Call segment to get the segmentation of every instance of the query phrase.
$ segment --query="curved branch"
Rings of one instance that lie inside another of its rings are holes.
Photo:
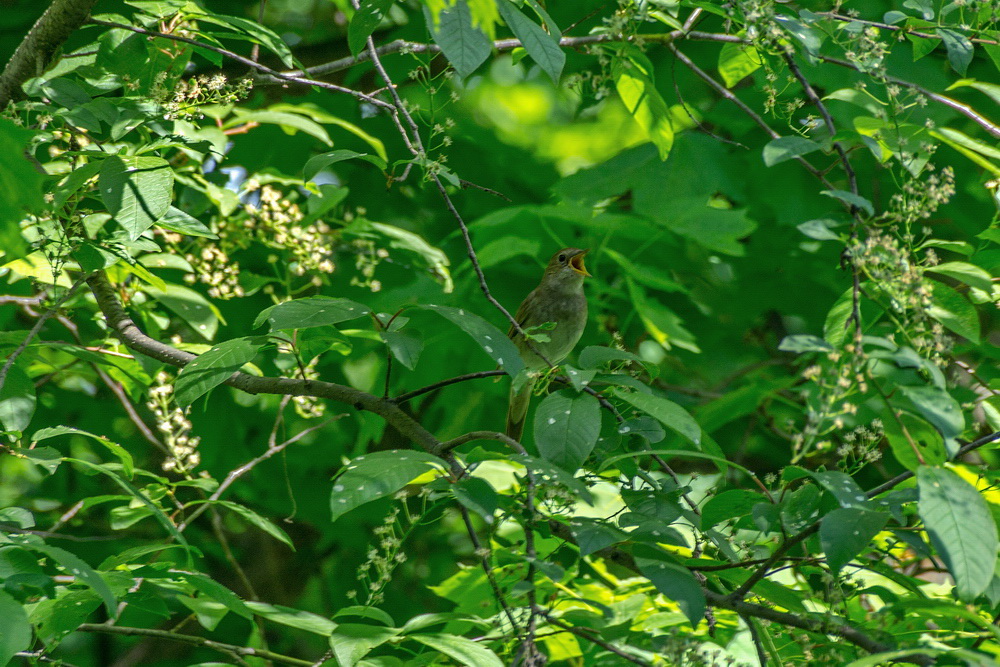
[[[9,102],[22,97],[20,87],[27,80],[42,73],[48,66],[56,53],[69,36],[85,23],[96,0],[55,0],[36,22],[22,41],[0,75],[0,109],[5,108]]]
[[[353,388],[328,382],[277,377],[257,377],[240,372],[236,372],[224,383],[249,394],[272,394],[294,396],[311,396],[330,399],[379,415],[406,437],[428,452],[435,453],[440,451],[441,443],[428,431],[393,402]],[[105,274],[101,271],[90,277],[87,281],[109,326],[128,348],[177,367],[183,367],[197,356],[175,348],[147,336],[126,313]]]

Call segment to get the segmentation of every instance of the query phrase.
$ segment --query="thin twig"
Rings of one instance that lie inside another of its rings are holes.
[[[193,635],[185,635],[158,629],[126,627],[103,624],[83,623],[75,629],[83,632],[152,637],[213,649],[233,657],[253,656],[285,664],[306,667],[310,667],[314,662],[280,654],[264,649],[234,645],[220,642]]]
[[[392,105],[362,92],[334,84],[283,73],[249,59],[234,52],[178,35],[174,35],[120,23],[91,18],[88,22],[92,24],[127,30],[140,34],[190,44],[216,53],[250,68],[267,74],[281,81],[313,86],[355,97],[379,107],[391,109]]]
[[[0,390],[3,389],[9,371],[16,360],[24,351],[41,330],[47,320],[70,298],[74,295],[77,290],[87,279],[90,274],[83,274],[75,281],[69,289],[56,300],[54,304],[45,310],[39,317],[35,324],[11,355],[6,360],[4,364],[0,369]]]
[[[404,403],[416,397],[450,385],[471,380],[492,377],[496,377],[506,375],[506,371],[500,370],[493,370],[489,371],[485,371],[470,373],[440,381],[426,386],[419,389],[404,393],[392,399],[398,404]]]

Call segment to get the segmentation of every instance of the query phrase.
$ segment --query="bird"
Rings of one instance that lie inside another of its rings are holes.
[[[524,300],[516,312],[515,319],[522,331],[548,323],[554,324],[554,328],[544,332],[548,340],[528,340],[512,325],[508,333],[530,373],[559,363],[571,352],[581,337],[587,321],[587,303],[583,288],[584,278],[591,276],[583,262],[588,249],[564,248],[554,254],[546,267],[540,283]],[[511,386],[505,433],[514,440],[520,440],[535,379],[531,376],[519,390]]]

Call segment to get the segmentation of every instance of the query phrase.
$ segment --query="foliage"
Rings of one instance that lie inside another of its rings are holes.
[[[998,184],[1000,5],[986,0],[808,3],[809,10],[772,0],[646,2],[470,0],[99,1],[85,25],[55,25],[66,40],[56,53],[28,28],[60,20],[40,7],[5,13],[4,49],[26,48],[44,68],[28,80],[8,66],[0,90],[22,91],[0,105],[0,272],[8,286],[0,300],[0,664],[16,664],[565,665],[992,664],[1000,652],[996,448],[1000,436]],[[554,249],[589,247],[589,328],[569,362],[536,378],[531,432],[522,444],[500,434],[508,382],[523,384],[527,370],[504,332]]]

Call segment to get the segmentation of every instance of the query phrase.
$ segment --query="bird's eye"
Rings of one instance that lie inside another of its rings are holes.
[[[560,254],[558,257],[559,262],[565,264],[566,260],[566,256],[563,252],[563,254]]]

